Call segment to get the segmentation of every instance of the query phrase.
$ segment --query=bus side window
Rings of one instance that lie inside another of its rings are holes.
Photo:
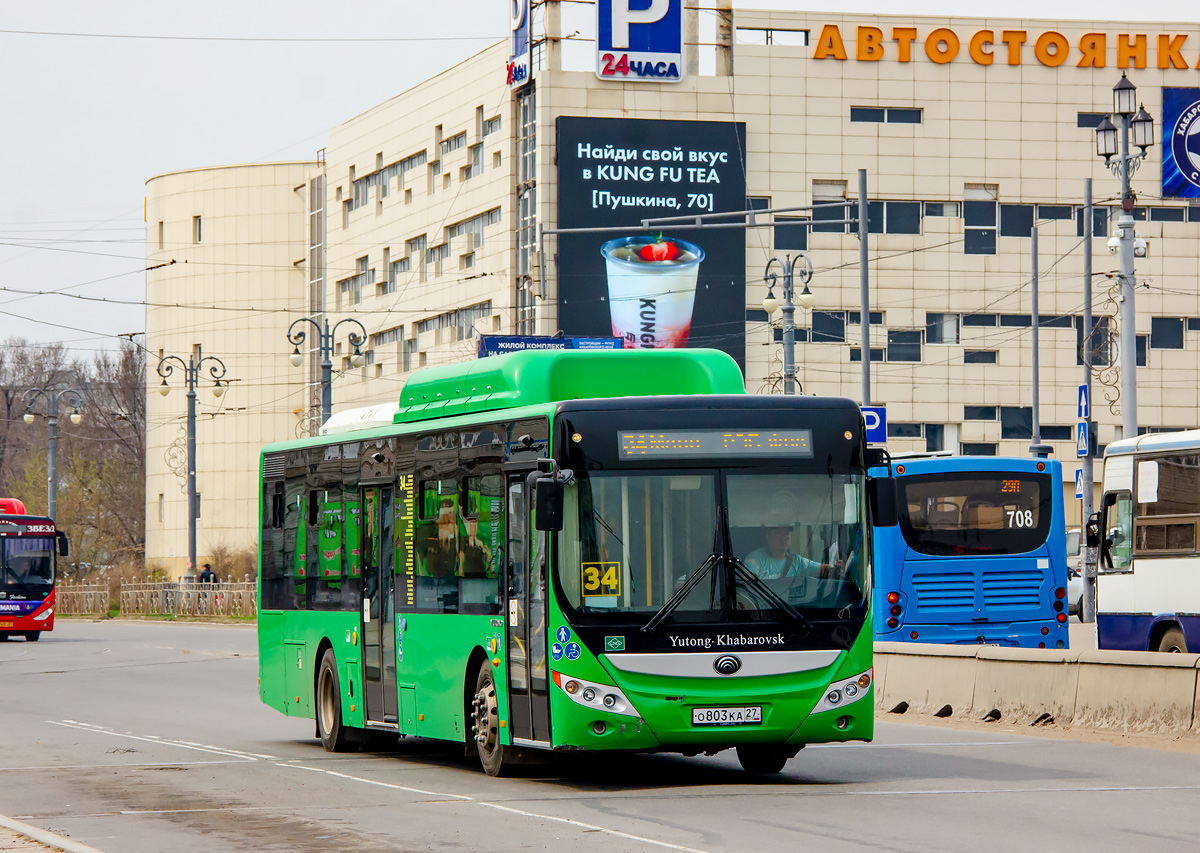
[[[1128,571],[1131,567],[1133,539],[1133,500],[1129,490],[1106,494],[1104,500],[1104,539],[1102,547],[1102,564],[1112,571]]]

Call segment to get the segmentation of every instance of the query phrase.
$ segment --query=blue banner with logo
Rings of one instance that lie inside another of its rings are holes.
[[[1200,88],[1171,88],[1163,87],[1163,143],[1162,196],[1177,198],[1200,198]]]
[[[479,336],[477,356],[480,358],[525,350],[577,350],[622,349],[623,339],[615,337],[559,337],[533,336],[488,336]]]

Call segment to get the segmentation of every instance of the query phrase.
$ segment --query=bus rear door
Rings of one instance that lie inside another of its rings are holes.
[[[361,521],[363,591],[362,614],[364,707],[367,724],[384,724],[392,726],[398,725],[394,600],[392,592],[395,551],[391,546],[394,540],[394,511],[393,486],[365,486],[363,490]]]
[[[509,469],[507,479],[507,515],[506,604],[509,704],[509,727],[513,743],[550,747],[550,737],[546,621],[547,560],[546,549],[546,534],[535,530],[531,522],[531,502],[527,498],[526,476],[531,469],[529,465],[517,470]]]

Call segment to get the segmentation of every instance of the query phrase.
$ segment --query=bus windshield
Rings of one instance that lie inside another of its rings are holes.
[[[976,472],[965,474],[938,474],[900,478],[900,527],[907,545],[919,553],[936,556],[1017,554],[1031,552],[1045,544],[1050,530],[1052,490],[1049,475],[1018,472]]]
[[[0,592],[5,592],[9,597],[20,592],[41,593],[54,584],[54,556],[55,540],[51,537],[6,537],[0,540]]]
[[[862,474],[794,473],[742,470],[724,472],[694,469],[683,472],[577,473],[575,484],[569,488],[558,565],[563,592],[581,621],[644,621],[657,613],[698,571],[707,573],[670,611],[674,622],[778,620],[789,610],[819,617],[863,605],[870,584],[863,548],[865,502]]]

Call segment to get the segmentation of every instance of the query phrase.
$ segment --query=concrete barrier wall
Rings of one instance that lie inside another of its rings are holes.
[[[1146,652],[1049,650],[877,642],[876,647],[876,707],[886,713],[907,702],[908,713],[935,714],[949,706],[951,719],[995,719],[1012,724],[1054,723],[1063,727],[1080,726],[1120,732],[1168,734],[1200,734],[1200,655],[1174,655]]]

